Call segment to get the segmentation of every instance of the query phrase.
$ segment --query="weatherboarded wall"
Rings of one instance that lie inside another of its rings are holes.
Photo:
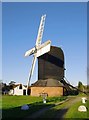
[[[43,93],[45,93],[49,96],[51,97],[56,96],[62,96],[63,94],[64,89],[63,91],[64,88],[62,87],[31,87],[31,94],[29,95],[34,96],[39,96]]]
[[[38,80],[52,79],[51,78],[53,79],[60,80],[64,78],[64,54],[61,48],[53,46],[51,46],[51,48],[50,52],[46,53],[47,54],[42,55],[39,57],[38,58]]]

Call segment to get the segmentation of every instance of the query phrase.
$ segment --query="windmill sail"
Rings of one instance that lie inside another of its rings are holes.
[[[43,15],[41,18],[41,20],[38,32],[36,43],[36,46],[39,46],[41,43],[42,38],[44,29],[45,21],[46,15]]]
[[[31,49],[27,51],[26,50],[25,57],[29,56],[33,54],[35,50],[35,47]]]
[[[51,41],[49,40],[44,43],[40,45],[35,48],[35,47],[29,50],[25,53],[25,57],[29,56],[35,53],[37,53],[36,56],[37,57],[38,57],[50,51]]]
[[[27,90],[30,84],[30,81],[31,77],[33,74],[34,68],[36,63],[36,59],[37,59],[36,55],[34,54],[32,63],[31,72],[30,70],[29,75],[27,85]]]
[[[36,62],[37,57],[38,57],[50,51],[50,49],[51,41],[49,40],[46,42],[42,44],[41,43],[44,29],[46,15],[43,15],[41,18],[41,20],[39,28],[37,37],[35,47],[29,50],[25,53],[25,57],[29,56],[33,54],[34,56],[32,57],[34,57],[32,62],[32,66],[30,72],[29,73],[27,85],[27,90],[28,92],[28,88],[30,84],[31,77],[33,74],[34,69]]]
[[[37,55],[36,53],[37,57],[38,57],[50,51],[50,49],[51,41],[49,39],[48,41],[40,45],[37,49]]]

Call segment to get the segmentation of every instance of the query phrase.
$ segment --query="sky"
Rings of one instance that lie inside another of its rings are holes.
[[[56,1],[52,0],[1,0],[4,2],[87,2],[89,0],[54,0]]]
[[[0,22],[0,79],[2,79],[2,5],[0,1],[0,19],[1,17]]]
[[[89,14],[87,16],[87,82],[89,85],[89,38],[88,40],[89,36]],[[88,1],[87,8],[87,13],[89,13],[89,2]]]
[[[25,2],[10,3],[8,2],[6,3],[2,3],[2,76],[3,82],[9,83],[12,80],[18,83],[28,84],[27,83],[28,75],[31,67],[33,55],[25,58],[24,55],[26,51],[34,47],[35,45],[37,35],[41,17],[44,13],[45,14],[47,15],[45,23],[44,33],[43,35],[42,42],[44,42],[48,40],[51,40],[53,46],[61,47],[64,52],[65,58],[65,66],[66,70],[65,72],[65,76],[69,82],[73,85],[77,85],[80,80],[83,84],[87,84],[87,3],[82,2],[78,3],[76,2],[72,3],[68,2],[61,3],[63,2],[54,3],[48,2],[43,3],[37,2],[39,3]],[[37,79],[38,71],[38,65],[36,61],[36,64],[33,76],[32,75],[31,83],[33,83],[38,80]]]

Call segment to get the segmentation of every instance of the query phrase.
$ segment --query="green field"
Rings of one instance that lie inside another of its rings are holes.
[[[38,97],[24,96],[9,96],[5,95],[7,96],[2,96],[2,115],[3,119],[7,119],[5,118],[11,119],[9,118],[13,119],[13,118],[15,119],[20,118],[24,118],[31,115],[33,113],[41,109],[42,108],[49,107],[47,106],[54,105],[55,103],[59,103],[59,102],[64,100],[68,97],[63,96],[64,97],[49,97],[45,100],[47,100],[47,103],[45,104],[43,104],[43,99],[42,97]],[[65,113],[64,118],[72,118],[70,119],[77,118],[81,118],[81,119],[82,120],[82,118],[88,118],[89,118],[89,106],[88,108],[89,104],[89,99],[84,105],[86,106],[88,111],[86,112],[88,113],[84,112],[78,112],[78,108],[82,103],[83,102],[79,101],[74,104],[73,103],[72,105]],[[41,118],[45,118],[46,115],[46,118],[55,118],[55,117],[60,110],[64,108],[65,108],[65,107],[68,103],[71,104],[71,103],[68,102],[68,101],[62,104],[58,105],[57,105],[48,110],[43,114],[39,117]],[[29,105],[29,110],[21,110],[21,106],[27,104]],[[72,96],[72,100],[76,98],[76,96],[74,97]],[[69,97],[67,98],[71,98],[71,96]]]
[[[73,104],[70,103],[72,102],[68,102],[68,101],[60,105],[52,107],[52,108],[48,110],[43,114],[39,117],[42,118],[56,118],[59,113],[59,118],[60,116],[60,111],[62,111],[62,114],[64,112],[63,118],[68,119],[66,118],[73,120],[71,119],[75,120],[77,118],[82,120],[82,119],[86,120],[84,119],[89,119],[89,100],[84,104],[82,102],[80,98],[80,101],[77,102]],[[87,107],[87,112],[80,112],[79,113],[78,108],[80,105],[84,105]],[[66,109],[68,108],[64,106],[68,106],[69,103],[70,105],[69,109]],[[73,98],[71,99],[73,99],[77,98],[75,97]],[[51,116],[48,115],[52,114],[51,115]]]
[[[42,97],[38,97],[24,96],[2,96],[2,117],[3,119],[10,118],[24,118],[29,115],[30,115],[35,112],[42,108],[46,107],[55,103],[56,102],[62,101],[63,100],[67,98],[65,97],[51,97],[47,98],[47,104],[43,104],[43,99]],[[25,111],[21,110],[21,106],[25,104],[28,104],[30,108],[28,108],[30,109]]]
[[[39,98],[37,97],[23,96],[2,96],[2,107],[3,109],[7,109],[21,106],[25,104],[31,104],[37,102],[41,102],[42,100],[42,99],[40,96]]]
[[[27,96],[2,96],[2,117],[3,119],[6,118],[4,119],[9,118],[18,118],[22,117],[23,118],[30,113],[30,114],[34,111],[38,109],[38,107],[41,108],[42,107],[40,102],[42,101],[42,98],[33,97]],[[21,106],[25,104],[32,105],[30,108],[30,112],[29,110],[25,111],[21,110]],[[35,108],[35,104],[39,104],[36,106]]]
[[[72,105],[68,111],[65,116],[65,118],[89,118],[89,101],[88,101],[84,104],[81,102],[77,102],[76,104]],[[80,105],[83,105],[87,107],[87,112],[80,112],[79,113],[78,108]]]

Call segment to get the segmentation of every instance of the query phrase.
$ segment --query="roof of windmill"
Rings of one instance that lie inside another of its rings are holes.
[[[55,79],[47,79],[45,80],[39,80],[32,84],[31,86],[34,87],[57,87],[61,86],[64,87],[64,85],[59,81]]]

